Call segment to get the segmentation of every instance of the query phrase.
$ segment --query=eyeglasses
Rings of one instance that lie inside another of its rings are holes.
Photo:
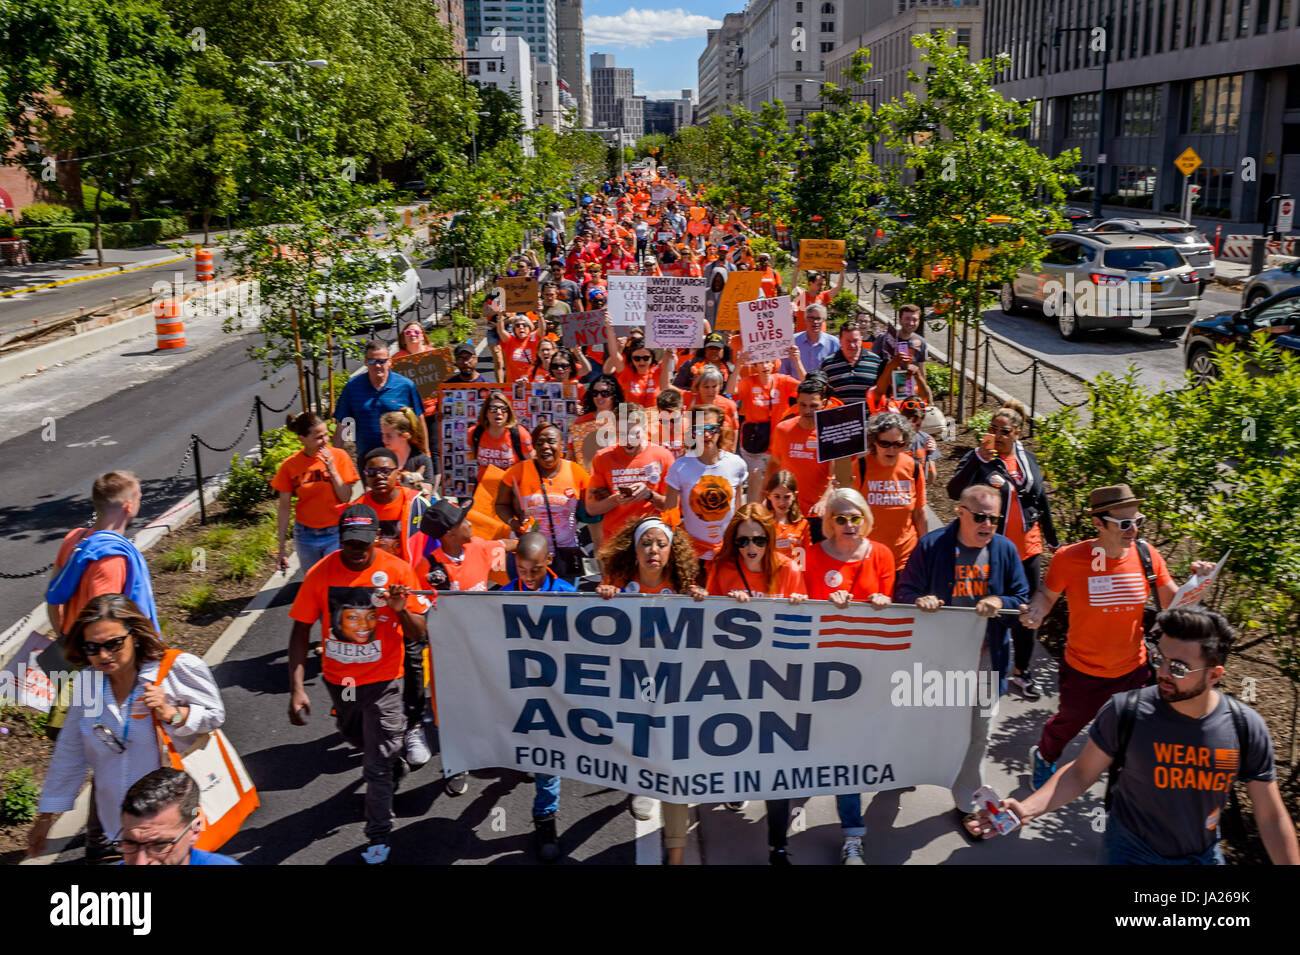
[[[753,536],[737,536],[735,539],[735,545],[739,548],[745,548],[751,546],[762,548],[767,546],[769,542],[769,538],[765,535],[757,535]]]
[[[978,524],[991,523],[996,525],[1000,514],[975,512],[963,505],[958,505],[959,508],[966,511],[973,519]]]
[[[1103,520],[1117,525],[1121,532],[1133,529],[1140,529],[1144,524],[1146,520],[1146,516],[1140,514],[1133,518],[1127,519],[1118,519],[1105,514],[1101,515]]]
[[[408,337],[417,337],[422,335],[424,333],[419,329],[407,329],[403,334]]]
[[[715,424],[711,425],[698,425],[694,427],[694,433],[698,435],[712,434],[716,434],[720,432],[722,426]]]
[[[131,840],[120,840],[118,844],[122,856],[135,855],[143,850],[150,856],[154,858],[163,858],[194,826],[196,820],[185,826],[177,836],[168,842],[139,843]]]
[[[386,477],[392,474],[398,468],[368,468],[364,469],[363,474],[368,477]]]
[[[551,370],[567,370],[573,367],[570,363],[551,362],[550,367]]]
[[[885,448],[896,448],[900,449],[906,447],[908,442],[904,440],[892,441],[888,441],[877,438],[875,443],[878,447]]]
[[[508,407],[500,405],[489,405],[486,410],[490,413],[503,413],[508,414],[510,409]]]
[[[95,724],[92,728],[92,733],[96,739],[102,742],[115,752],[119,754],[125,752],[126,747],[126,743],[120,739],[109,729],[101,724]]]
[[[388,364],[390,360],[389,358],[372,358],[366,360],[366,365],[378,367]]]
[[[840,526],[857,526],[863,522],[863,516],[859,514],[853,515],[837,514],[833,516],[833,521]]]
[[[991,429],[991,433],[1003,436],[1010,436],[1015,433],[1015,429],[1011,428],[995,428]]]
[[[102,652],[114,654],[120,651],[129,635],[122,635],[103,642],[90,642],[82,641],[80,645],[84,656],[93,657]]]
[[[644,362],[648,362],[652,361],[652,356],[644,355],[639,356],[633,356],[632,361],[639,363]]]
[[[1166,657],[1159,651],[1155,644],[1147,642],[1147,646],[1150,663],[1158,673],[1168,663],[1171,677],[1177,680],[1181,680],[1191,673],[1211,668],[1209,667],[1192,668],[1180,660],[1173,660]]]

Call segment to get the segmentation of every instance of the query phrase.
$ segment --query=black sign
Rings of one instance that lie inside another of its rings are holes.
[[[866,453],[866,404],[858,402],[843,406],[827,409],[816,412],[815,419],[818,447],[818,462],[823,463]]]

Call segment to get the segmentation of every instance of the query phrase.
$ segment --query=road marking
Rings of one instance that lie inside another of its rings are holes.
[[[28,286],[8,291],[0,292],[0,297],[4,297],[51,288],[59,287],[70,284],[87,280],[129,273],[182,261],[190,260],[190,256],[186,255],[163,260],[140,266],[90,274],[33,286]]]
[[[65,446],[69,448],[90,447],[104,447],[118,444],[118,442],[111,439],[111,435],[101,435],[89,441],[72,443]]]

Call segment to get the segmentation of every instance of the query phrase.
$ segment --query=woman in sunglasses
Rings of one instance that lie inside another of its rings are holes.
[[[885,412],[871,417],[867,424],[867,455],[858,461],[858,489],[865,497],[874,519],[869,538],[890,548],[897,573],[901,572],[920,538],[927,533],[925,474],[908,450],[912,444],[913,430],[909,421],[897,412]]]
[[[1036,456],[1020,442],[1029,414],[1019,401],[1008,401],[994,414],[989,432],[983,436],[980,446],[965,455],[946,487],[949,497],[956,501],[967,487],[979,484],[993,486],[1001,496],[1000,516],[996,530],[1011,540],[1017,547],[1030,588],[1031,597],[1039,590],[1041,582],[1041,563],[1045,548],[1057,548],[1058,540],[1052,517],[1049,497]],[[1014,669],[1007,685],[1026,700],[1035,701],[1041,697],[1041,690],[1030,668],[1035,633],[1017,621],[1012,628]]]
[[[489,393],[480,411],[477,423],[469,430],[469,445],[478,467],[478,480],[482,479],[487,466],[492,465],[504,470],[523,460],[533,457],[533,449],[529,435],[518,423],[510,400],[503,392],[495,391]]]
[[[871,540],[869,536],[873,526],[872,511],[861,494],[851,488],[831,488],[822,502],[826,539],[807,549],[804,573],[809,597],[828,601],[842,609],[854,600],[865,600],[878,609],[888,606],[893,594],[895,575],[893,556],[888,548]]]
[[[28,856],[41,855],[51,825],[58,815],[72,809],[89,769],[95,777],[93,810],[111,841],[121,838],[121,803],[131,784],[162,765],[157,732],[165,733],[182,753],[200,736],[221,727],[226,714],[219,690],[206,663],[188,652],[177,655],[161,683],[155,682],[165,650],[162,641],[153,626],[132,601],[120,594],[106,594],[90,599],[72,627],[65,656],[71,664],[88,667],[77,675],[73,698],[47,770],[36,819],[28,833]]]
[[[690,536],[681,527],[674,530],[657,517],[651,516],[628,524],[601,547],[599,555],[603,571],[603,581],[597,588],[598,595],[607,600],[622,592],[648,594],[686,594],[701,601],[708,593],[696,583],[698,564]],[[682,865],[689,824],[689,805],[666,803],[662,803],[664,826],[664,844],[668,865]],[[653,811],[653,798],[635,795],[632,800],[632,813],[637,819],[649,819]]]
[[[644,336],[630,336],[626,344],[620,346],[615,331],[613,319],[607,315],[605,321],[607,357],[603,369],[606,374],[613,375],[619,380],[627,400],[647,408],[656,408],[656,399],[660,389],[660,370],[655,351],[646,345]]]
[[[601,420],[609,420],[611,430],[614,418],[601,419],[601,415],[614,415],[617,407],[625,401],[621,385],[616,377],[602,373],[588,387],[582,398],[581,413],[570,425],[566,457],[589,467],[590,461],[584,459],[583,444],[587,437],[599,427]]]

